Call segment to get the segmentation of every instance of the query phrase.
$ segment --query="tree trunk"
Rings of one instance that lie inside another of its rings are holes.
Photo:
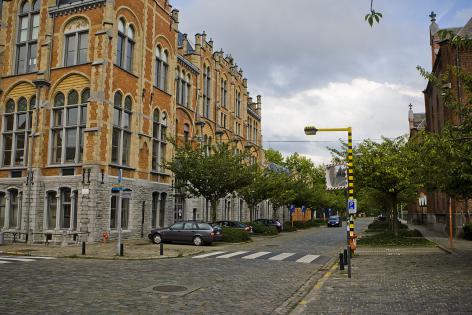
[[[468,204],[468,198],[465,198],[465,202],[466,222],[467,224],[470,223],[470,214]]]
[[[397,197],[395,196],[393,200],[393,209],[392,207],[393,216],[392,221],[393,219],[393,232],[396,238],[397,236],[398,238],[398,214],[397,201]]]
[[[248,205],[250,217],[250,222],[253,222],[253,212],[254,208],[255,207]]]
[[[273,211],[272,215],[273,219],[276,219],[276,216],[277,212],[276,214],[277,210],[277,208],[274,204],[273,207]]]
[[[212,223],[215,223],[217,220],[217,210],[219,202],[219,199],[215,199],[217,200],[210,200],[211,206],[211,219]]]

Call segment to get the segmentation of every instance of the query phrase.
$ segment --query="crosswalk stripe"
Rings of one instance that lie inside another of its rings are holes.
[[[196,256],[192,257],[195,258],[204,258],[212,256],[214,256],[225,253],[224,251],[217,251],[215,252],[211,252],[209,253]]]
[[[231,253],[216,257],[217,258],[228,258],[243,254],[248,253],[248,251],[240,251],[232,253]]]
[[[289,257],[294,255],[296,253],[281,253],[281,254],[274,256],[270,258],[269,259],[269,260],[273,260],[280,261],[285,259]]]
[[[15,256],[18,258],[31,259],[35,259],[52,260],[57,258],[55,257],[51,257],[35,256]],[[0,256],[0,260],[1,258],[3,256]]]
[[[29,262],[34,261],[34,259],[19,258],[15,257],[8,257],[0,256],[0,260],[14,261]]]
[[[259,252],[246,256],[242,257],[242,259],[256,259],[256,258],[272,253],[270,252]]]
[[[296,262],[303,263],[309,263],[313,261],[314,260],[320,256],[318,255],[305,255],[305,256],[297,260],[296,261]]]

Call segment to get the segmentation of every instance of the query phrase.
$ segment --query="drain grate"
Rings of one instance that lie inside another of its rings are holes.
[[[175,285],[157,285],[159,286],[155,286],[152,288],[154,291],[161,292],[170,293],[187,291],[188,289],[187,287]]]

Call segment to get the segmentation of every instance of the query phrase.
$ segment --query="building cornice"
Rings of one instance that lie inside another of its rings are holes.
[[[48,8],[48,13],[53,17],[61,16],[80,12],[96,8],[105,5],[106,0],[83,0],[69,4],[65,4],[58,6],[53,6]]]

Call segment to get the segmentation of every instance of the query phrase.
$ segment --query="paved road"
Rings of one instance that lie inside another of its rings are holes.
[[[38,260],[28,263],[19,261],[12,264],[0,264],[0,314],[27,313],[92,313],[96,314],[115,313],[201,314],[205,313],[222,314],[269,314],[287,300],[312,276],[323,266],[315,261],[310,263],[301,263],[294,261],[259,259],[197,259],[188,257],[174,259],[131,261],[115,261],[72,259]],[[285,252],[325,256],[335,256],[345,241],[345,228],[328,228],[323,227],[292,233],[288,233],[276,238],[265,239],[248,244],[234,246],[234,251],[243,251],[254,252],[263,251],[280,253]],[[186,291],[174,293],[160,293],[153,290],[154,286],[171,284],[185,287]],[[366,220],[359,225],[365,226]]]

